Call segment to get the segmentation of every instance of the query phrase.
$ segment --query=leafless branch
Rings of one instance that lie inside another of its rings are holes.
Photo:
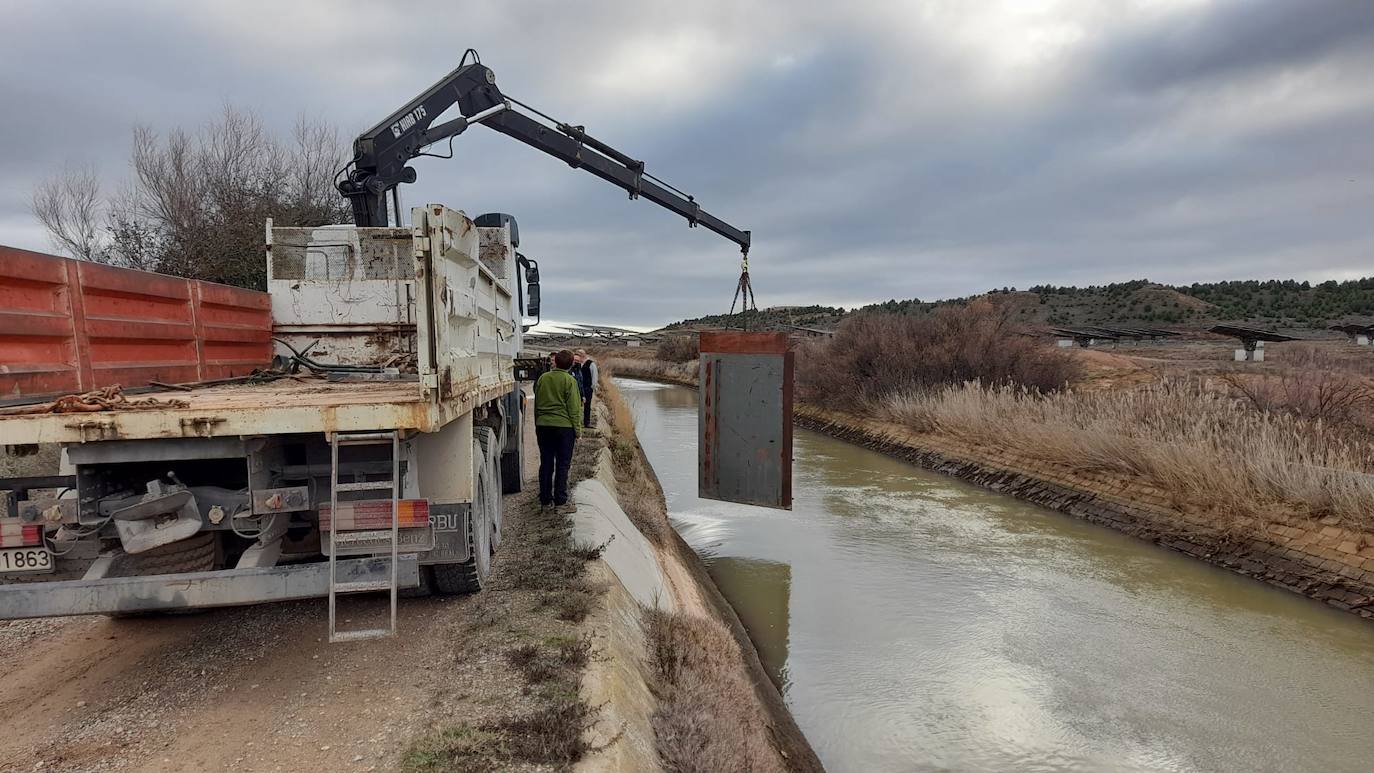
[[[102,251],[102,233],[103,205],[101,201],[99,178],[93,166],[67,166],[62,172],[38,184],[33,192],[31,206],[33,213],[46,228],[55,247],[77,258],[85,260],[100,260]]]

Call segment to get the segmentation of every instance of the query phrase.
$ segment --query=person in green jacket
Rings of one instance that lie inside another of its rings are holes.
[[[569,502],[568,489],[568,476],[576,440],[582,423],[581,391],[576,379],[569,371],[575,357],[570,351],[562,350],[553,355],[553,369],[543,374],[536,380],[534,388],[535,429],[540,456],[539,481],[540,505],[544,508],[556,507],[558,512],[564,514],[576,511],[576,505]]]

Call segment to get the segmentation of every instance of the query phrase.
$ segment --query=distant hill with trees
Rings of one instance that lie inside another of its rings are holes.
[[[1159,325],[1237,323],[1284,328],[1323,328],[1340,321],[1369,318],[1374,312],[1374,277],[1341,282],[1329,281],[1316,284],[1291,280],[1247,280],[1172,286],[1153,283],[1145,279],[1083,288],[1040,285],[1021,292],[1009,287],[989,293],[989,297],[1018,305],[1018,315],[1032,323],[1069,326],[1088,324],[1138,323]]]
[[[1374,278],[1315,283],[1291,280],[1249,280],[1165,286],[1145,279],[1085,287],[1038,285],[1022,290],[1012,287],[991,290],[983,295],[929,302],[918,299],[890,300],[849,311],[824,305],[760,310],[749,318],[752,329],[784,329],[789,325],[832,329],[848,314],[868,312],[920,315],[946,304],[965,305],[975,297],[986,297],[1000,305],[1011,305],[1017,318],[1030,325],[1065,326],[1127,324],[1194,327],[1225,322],[1277,328],[1321,329],[1343,321],[1368,321],[1374,317]],[[673,324],[669,328],[727,326],[740,326],[740,318],[717,314]]]
[[[804,306],[776,306],[740,314],[709,315],[685,320],[668,325],[662,330],[669,331],[683,329],[727,327],[741,327],[746,325],[751,329],[765,330],[786,329],[793,327],[810,327],[826,329],[834,328],[847,313],[844,308],[818,305]]]

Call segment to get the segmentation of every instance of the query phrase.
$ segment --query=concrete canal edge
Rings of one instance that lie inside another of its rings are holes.
[[[973,447],[948,437],[906,432],[883,422],[855,415],[817,409],[800,403],[796,405],[796,424],[876,451],[880,453],[1125,533],[1197,559],[1316,600],[1374,621],[1374,533],[1347,528],[1332,519],[1318,520],[1275,513],[1262,522],[1234,517],[1221,529],[1214,518],[1175,505],[1166,493],[1137,481],[1021,459],[1005,449]],[[615,374],[695,387],[682,368],[652,361],[604,359]]]
[[[658,543],[645,534],[621,505],[622,494],[609,447],[601,450],[592,476],[577,484],[572,493],[578,508],[572,519],[574,544],[605,546],[600,559],[589,566],[589,578],[607,588],[588,620],[597,656],[588,665],[580,685],[584,700],[597,709],[596,720],[585,735],[593,751],[577,764],[576,771],[659,771],[673,768],[674,755],[680,758],[684,748],[703,743],[733,747],[725,752],[754,770],[819,771],[823,768],[769,678],[739,619],[711,580],[699,558],[666,523]],[[714,642],[718,652],[685,655],[682,660],[707,662],[734,672],[716,676],[745,687],[744,706],[726,704],[740,700],[740,694],[699,695],[695,699],[714,715],[731,718],[737,738],[706,737],[720,733],[708,723],[684,731],[667,715],[670,689],[656,675],[648,619],[653,616],[656,609],[690,627],[722,631],[714,640],[709,635],[691,641]],[[663,495],[656,478],[634,440],[639,462],[661,501]],[[633,438],[633,428],[615,427],[615,436]],[[597,411],[601,427],[610,425],[609,411]],[[708,756],[723,752],[706,748],[701,752]]]

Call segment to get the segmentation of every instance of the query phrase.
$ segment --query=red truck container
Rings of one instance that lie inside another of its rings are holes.
[[[167,383],[193,382],[244,375],[269,363],[272,356],[272,323],[269,294],[230,286],[80,261],[0,245],[0,399],[18,396],[79,393],[114,384],[135,388],[156,381]]]

